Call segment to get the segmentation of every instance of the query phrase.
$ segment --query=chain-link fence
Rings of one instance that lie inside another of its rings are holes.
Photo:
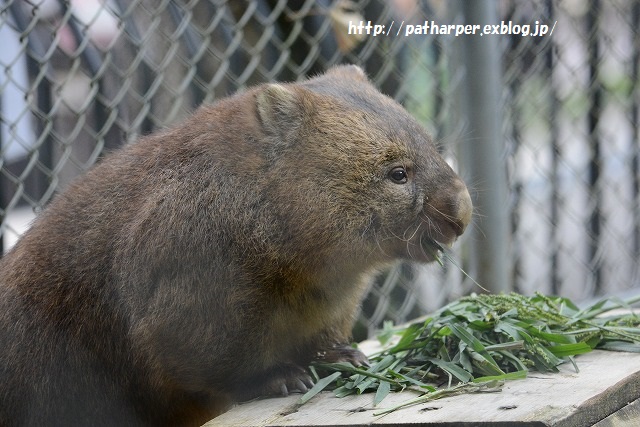
[[[398,322],[433,309],[450,299],[478,289],[463,271],[489,289],[562,294],[578,299],[625,291],[639,285],[638,263],[640,259],[639,106],[640,3],[636,1],[533,1],[529,2],[382,0],[359,1],[85,0],[3,0],[0,4],[0,244],[7,251],[32,218],[68,181],[97,162],[103,153],[182,118],[202,102],[210,102],[257,82],[300,79],[339,63],[359,63],[380,89],[398,100],[432,132],[446,158],[459,170],[471,189],[477,206],[475,224],[443,267],[400,265],[377,281],[363,307],[361,330],[372,329],[387,317]]]

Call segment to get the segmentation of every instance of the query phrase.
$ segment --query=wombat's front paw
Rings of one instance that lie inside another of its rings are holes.
[[[296,391],[306,393],[314,384],[307,371],[296,365],[288,365],[279,369],[264,382],[261,390],[260,395],[272,395],[288,396],[290,392]]]
[[[316,360],[320,362],[334,363],[337,362],[348,362],[357,367],[362,366],[369,366],[368,358],[359,350],[347,345],[336,345],[326,350],[319,351],[316,356]]]

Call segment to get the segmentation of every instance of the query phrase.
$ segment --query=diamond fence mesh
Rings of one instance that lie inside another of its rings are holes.
[[[368,1],[76,0],[3,0],[0,4],[0,243],[6,252],[40,209],[73,178],[91,166],[105,153],[185,117],[198,106],[260,82],[298,80],[339,63],[359,63],[381,90],[398,100],[432,132],[444,156],[465,177],[479,207],[492,190],[489,178],[470,173],[470,162],[486,151],[486,143],[474,127],[469,111],[492,110],[499,119],[498,145],[507,198],[504,203],[478,210],[473,231],[464,236],[443,267],[400,264],[376,280],[363,307],[356,335],[364,337],[388,318],[397,322],[425,313],[460,295],[481,290],[467,275],[478,279],[487,267],[477,260],[485,241],[494,237],[483,225],[499,213],[508,235],[500,259],[494,259],[507,276],[509,289],[525,293],[540,291],[580,299],[628,291],[639,284],[640,226],[638,73],[640,46],[640,3],[636,1],[586,1],[478,2],[490,15],[473,16],[463,1],[373,0]],[[470,60],[469,42],[480,37],[496,44],[495,52],[484,59],[484,64],[497,66],[499,87],[493,88],[498,102],[473,96],[469,84],[482,85],[482,65]],[[480,23],[476,34],[454,35],[456,26]]]

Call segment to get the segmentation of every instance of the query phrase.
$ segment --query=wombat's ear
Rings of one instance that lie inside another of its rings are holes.
[[[256,99],[259,118],[266,132],[272,134],[283,134],[283,132],[295,130],[302,124],[303,112],[303,103],[298,93],[291,89],[281,84],[267,84],[263,88],[257,95]]]
[[[333,67],[328,70],[326,74],[336,76],[336,77],[368,82],[368,79],[366,74],[362,68],[356,65],[344,65]]]

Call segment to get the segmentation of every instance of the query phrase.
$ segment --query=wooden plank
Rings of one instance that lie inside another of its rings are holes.
[[[619,427],[640,426],[640,400],[636,400],[608,417],[596,423],[593,427]]]
[[[382,416],[372,415],[378,410],[399,404],[415,396],[413,392],[391,393],[377,409],[372,406],[373,394],[336,399],[331,393],[322,393],[303,406],[298,405],[299,395],[282,398],[265,399],[239,405],[206,424],[207,427],[334,426],[404,425],[419,426],[482,426],[499,425],[573,427],[590,426],[612,414],[640,397],[640,354],[595,351],[575,358],[581,371],[577,374],[570,364],[564,364],[559,374],[542,374],[532,371],[527,379],[506,382],[501,392],[465,394],[410,407]]]

